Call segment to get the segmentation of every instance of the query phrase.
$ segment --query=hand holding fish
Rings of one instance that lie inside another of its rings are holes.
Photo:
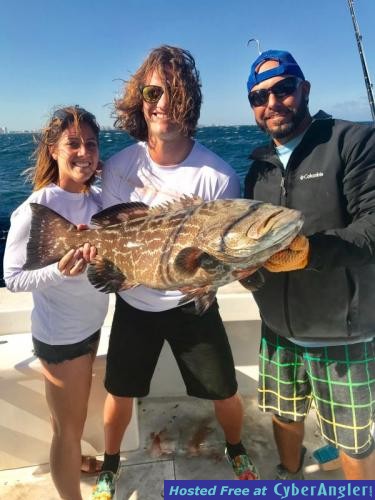
[[[72,249],[68,251],[66,255],[61,258],[58,264],[58,268],[61,273],[67,276],[76,276],[83,273],[86,269],[88,263],[96,257],[97,251],[96,247],[91,245],[87,241],[83,246],[77,249]],[[88,229],[88,226],[84,224],[77,225],[77,230],[82,231]]]
[[[87,242],[79,249],[83,252],[82,253],[83,259],[88,263],[93,260],[96,256],[97,255],[97,251],[96,247]],[[81,231],[89,229],[89,226],[85,224],[78,224],[77,227],[78,230]]]
[[[283,272],[303,269],[307,266],[309,253],[309,241],[304,235],[298,235],[290,244],[287,248],[276,253],[269,259],[266,262],[263,267],[272,272]]]
[[[80,249],[71,249],[62,257],[58,263],[58,268],[61,273],[66,276],[76,276],[82,273],[86,270],[86,262],[84,258]]]

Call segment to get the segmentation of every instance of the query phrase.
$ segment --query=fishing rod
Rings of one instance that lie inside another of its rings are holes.
[[[373,85],[370,80],[369,74],[365,58],[364,51],[362,44],[362,36],[360,33],[354,10],[353,0],[347,0],[354,28],[358,49],[362,67],[368,97],[372,118],[375,123],[375,105],[374,100]]]
[[[247,45],[248,47],[251,42],[255,42],[257,45],[258,55],[262,54],[261,53],[260,47],[260,43],[258,39],[255,38],[249,39],[247,43]]]

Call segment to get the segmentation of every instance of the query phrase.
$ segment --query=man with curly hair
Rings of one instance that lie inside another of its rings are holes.
[[[243,405],[238,393],[233,358],[216,300],[202,317],[195,314],[193,303],[178,306],[183,295],[178,291],[161,291],[140,286],[118,293],[108,350],[105,386],[108,392],[104,412],[105,444],[106,449],[102,472],[98,479],[98,485],[109,484],[108,489],[114,491],[114,483],[119,466],[121,441],[132,414],[133,398],[147,396],[156,364],[165,340],[169,342],[189,395],[213,401],[216,416],[224,432],[226,443],[226,453],[236,475],[239,479],[255,479],[259,477],[241,442],[241,431],[243,420]],[[124,202],[141,202],[153,206],[186,196],[198,196],[207,201],[219,198],[235,198],[240,196],[240,183],[233,169],[224,161],[193,138],[200,113],[202,98],[200,81],[193,57],[188,51],[173,46],[162,46],[153,50],[141,66],[125,85],[123,96],[116,103],[117,119],[115,125],[139,141],[111,157],[104,166],[102,183],[104,208]]]

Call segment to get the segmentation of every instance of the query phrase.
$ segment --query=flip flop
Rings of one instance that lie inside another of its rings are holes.
[[[83,455],[82,454],[81,471],[82,473],[87,474],[93,474],[91,475],[97,474],[101,471],[103,462],[102,460],[98,460],[95,456]]]

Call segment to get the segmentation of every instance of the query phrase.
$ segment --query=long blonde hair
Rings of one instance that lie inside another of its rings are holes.
[[[96,120],[95,116],[84,109],[77,106],[67,106],[69,107],[60,108],[54,111],[46,126],[42,129],[41,133],[37,140],[38,144],[33,156],[35,159],[35,166],[29,169],[25,173],[33,185],[33,190],[36,191],[52,183],[58,184],[59,174],[57,161],[52,156],[51,151],[51,147],[57,144],[63,132],[73,124],[79,132],[81,123],[89,125],[92,129],[97,139],[99,139],[99,134],[100,128]],[[90,185],[95,181],[95,173],[91,178],[86,181],[85,185],[87,191]]]

